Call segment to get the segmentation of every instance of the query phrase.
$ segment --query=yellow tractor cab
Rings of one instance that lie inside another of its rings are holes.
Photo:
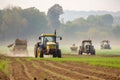
[[[44,55],[53,55],[53,57],[57,57],[61,58],[61,50],[59,48],[59,43],[57,42],[56,41],[57,38],[61,38],[59,39],[62,40],[62,37],[58,36],[56,36],[56,30],[54,34],[41,34],[39,38],[40,42],[36,43],[35,46],[34,51],[35,57],[44,57]]]

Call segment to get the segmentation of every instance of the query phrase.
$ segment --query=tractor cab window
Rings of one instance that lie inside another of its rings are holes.
[[[84,45],[91,45],[90,42],[85,42]]]
[[[55,38],[53,37],[44,37],[44,41],[47,42],[54,42],[55,40]]]
[[[102,44],[106,45],[109,43],[105,42]]]

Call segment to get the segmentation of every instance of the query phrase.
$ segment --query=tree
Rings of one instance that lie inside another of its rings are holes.
[[[111,26],[113,23],[113,16],[109,14],[104,14],[106,15],[101,16],[101,23],[105,26]]]
[[[22,13],[22,17],[23,15],[24,19],[25,17],[28,22],[27,28],[26,29],[24,33],[28,36],[28,34],[30,36],[34,36],[35,34],[39,34],[43,31],[48,30],[50,29],[47,29],[47,24],[48,24],[46,16],[44,12],[40,12],[39,10],[34,7],[29,8],[25,9],[24,9]],[[33,33],[34,34],[30,35],[29,34]]]
[[[120,25],[115,27],[114,27],[112,31],[115,37],[120,39],[118,36],[120,35]]]
[[[49,25],[51,28],[58,29],[60,26],[59,16],[63,13],[63,8],[58,4],[53,5],[48,11],[47,14]]]
[[[2,23],[2,10],[0,10],[0,26]]]
[[[19,7],[15,7],[11,8],[7,8],[3,10],[3,14],[1,28],[2,33],[5,38],[9,38],[10,39],[14,37],[18,37],[20,34],[21,36],[21,34],[25,27],[27,23],[26,19],[21,16],[22,9]]]

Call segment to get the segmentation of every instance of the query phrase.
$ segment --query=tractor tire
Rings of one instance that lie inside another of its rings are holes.
[[[57,57],[57,54],[55,52],[53,55],[53,58]]]
[[[34,48],[34,52],[35,58],[41,57],[41,51],[39,45],[38,47],[38,43],[37,43]]]
[[[94,50],[91,54],[91,55],[95,55],[95,51]]]
[[[82,55],[82,51],[79,50],[78,54],[81,55]]]
[[[35,58],[37,58],[37,48],[38,48],[35,44],[34,51]]]
[[[43,58],[44,56],[44,54],[41,49],[40,54],[40,58]]]
[[[60,58],[62,57],[61,52],[61,50],[58,50],[57,53],[57,57]]]

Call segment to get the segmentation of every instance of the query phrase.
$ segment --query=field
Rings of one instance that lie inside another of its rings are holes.
[[[111,50],[102,50],[98,49],[96,50],[96,54],[95,56],[85,55],[79,55],[76,53],[71,53],[68,47],[61,47],[61,48],[63,52],[63,57],[61,58],[42,58],[44,59],[39,58],[35,58],[31,56],[27,57],[18,57],[2,56],[1,54],[0,59],[0,80],[35,80],[35,78],[38,80],[120,80],[120,48],[118,47],[116,47]],[[8,55],[10,51],[3,47],[0,47],[1,53],[4,54]],[[32,47],[30,47],[29,50],[31,53],[32,54]]]

